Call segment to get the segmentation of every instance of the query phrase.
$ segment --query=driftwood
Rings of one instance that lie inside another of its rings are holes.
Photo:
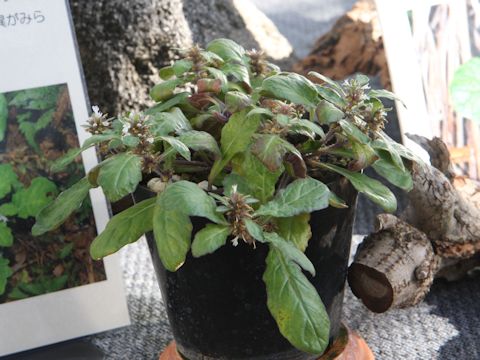
[[[403,214],[398,217],[388,214],[380,214],[377,218],[377,225],[374,233],[368,236],[358,251],[349,272],[348,280],[354,294],[361,299],[368,308],[375,312],[383,312],[394,307],[400,308],[414,305],[424,299],[435,277],[441,277],[451,280],[459,279],[473,268],[480,265],[480,186],[478,182],[462,177],[455,177],[449,154],[445,144],[438,138],[430,140],[417,136],[409,136],[427,150],[431,159],[431,164],[412,164],[413,189],[408,193],[409,205]]]
[[[306,75],[310,71],[315,71],[325,75],[335,80],[342,80],[356,73],[362,73],[367,75],[380,77],[382,88],[391,89],[387,62],[382,39],[380,26],[373,0],[361,0],[356,2],[351,10],[338,19],[331,30],[318,39],[309,55],[294,65],[293,70]],[[311,81],[319,81],[312,77]]]

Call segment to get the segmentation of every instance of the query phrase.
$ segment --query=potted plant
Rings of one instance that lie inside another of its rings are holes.
[[[59,171],[86,149],[96,144],[105,160],[38,214],[33,234],[42,234],[58,226],[79,207],[91,188],[100,187],[111,202],[133,193],[137,203],[112,218],[104,230],[92,243],[90,251],[93,258],[100,259],[147,234],[173,332],[180,353],[188,359],[316,359],[338,335],[357,190],[388,211],[396,210],[396,199],[387,187],[361,172],[369,166],[395,185],[408,190],[412,183],[406,160],[415,160],[413,153],[391,140],[382,130],[387,112],[379,98],[394,96],[388,91],[369,90],[367,77],[360,75],[340,84],[316,73],[310,74],[323,82],[319,85],[298,74],[283,72],[255,51],[247,52],[232,40],[218,39],[208,44],[205,50],[195,47],[187,51],[184,58],[159,71],[163,81],[150,91],[156,105],[143,112],[132,112],[110,119],[96,109],[85,127],[92,135],[80,149],[68,153],[54,165]]]

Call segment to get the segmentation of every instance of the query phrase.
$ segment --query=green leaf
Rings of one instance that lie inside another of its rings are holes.
[[[394,212],[397,206],[397,202],[395,196],[388,188],[378,181],[369,177],[362,173],[355,173],[332,164],[321,163],[321,166],[330,170],[338,173],[348,179],[357,191],[364,193],[370,200],[379,205],[387,212]]]
[[[221,156],[221,153],[217,142],[213,136],[207,132],[201,131],[190,130],[182,133],[179,137],[179,140],[187,146],[187,147],[196,151],[207,151],[213,154],[217,158]]]
[[[316,210],[320,210],[328,207],[329,197],[329,190],[327,186],[321,182],[312,178],[308,178],[295,180],[277,194],[273,200],[263,205],[256,211],[255,215],[266,215],[278,217],[288,217],[304,213],[308,213]]]
[[[348,206],[343,199],[342,199],[332,192],[330,192],[329,201],[329,205],[336,208],[345,209],[343,208],[348,208]]]
[[[299,132],[299,130],[303,130],[304,131],[313,133],[313,136],[309,135],[307,135],[313,139],[315,134],[316,135],[320,136],[321,138],[325,137],[325,134],[322,128],[313,122],[309,120],[303,119],[295,119],[290,122],[290,130],[294,132]]]
[[[480,106],[479,102],[480,96],[480,58],[475,57],[462,65],[456,70],[452,81],[450,85],[450,95],[456,112],[465,117],[476,121],[480,121]]]
[[[141,167],[141,160],[139,156],[128,153],[123,153],[107,159],[100,164],[100,170],[98,175],[97,182],[102,188],[107,198],[111,201],[116,201],[129,194],[133,193],[142,178]]]
[[[287,148],[285,145],[286,141],[277,135],[267,134],[259,134],[255,136],[255,140],[251,148],[252,153],[271,171],[277,171],[282,167],[284,155],[288,152]]]
[[[377,150],[381,149],[387,151],[390,155],[394,165],[401,171],[405,171],[405,167],[402,159],[399,152],[397,151],[395,147],[392,143],[393,141],[382,132],[378,132],[381,139],[374,140],[371,145],[373,149]]]
[[[224,195],[229,196],[231,195],[233,186],[237,186],[237,191],[242,194],[247,195],[253,195],[250,185],[246,179],[240,175],[236,173],[230,173],[223,179],[222,184],[224,188]]]
[[[313,108],[316,107],[318,100],[318,94],[314,85],[306,77],[293,73],[281,73],[267,78],[263,81],[262,86],[263,91],[276,98],[287,100],[295,104],[302,104],[309,108]]]
[[[394,185],[406,191],[412,190],[413,186],[413,182],[412,177],[410,173],[407,169],[401,170],[395,164],[390,156],[379,152],[380,159],[377,160],[372,166],[375,171],[381,176],[387,180]]]
[[[158,102],[163,101],[168,99],[172,96],[174,91],[177,86],[183,83],[183,80],[179,79],[169,79],[171,80],[166,80],[156,85],[152,88],[150,92],[150,96],[153,100]]]
[[[289,217],[276,219],[276,223],[278,227],[278,233],[281,237],[290,242],[294,244],[300,251],[304,252],[312,235],[309,223],[310,217],[310,213],[298,214],[300,215]]]
[[[318,104],[315,111],[317,120],[321,124],[329,124],[337,122],[344,118],[345,114],[333,104],[325,100],[321,100]]]
[[[226,108],[229,112],[234,113],[242,110],[250,106],[252,101],[251,101],[250,97],[238,91],[230,91],[225,94],[225,102]]]
[[[174,96],[167,100],[159,103],[147,110],[145,112],[146,115],[152,115],[169,110],[176,105],[185,104],[190,94],[189,92],[181,92],[179,93],[174,95]]]
[[[207,224],[206,227],[201,230],[196,234],[192,244],[192,253],[194,257],[198,257],[215,252],[219,248],[225,245],[227,238],[230,234],[231,230],[230,226],[224,225],[211,224]]]
[[[58,258],[60,259],[64,259],[71,255],[74,247],[74,243],[67,243],[66,245],[62,247],[62,248],[58,253]]]
[[[345,99],[338,94],[335,90],[321,86],[321,85],[316,84],[316,87],[317,91],[321,98],[331,103],[340,109],[344,109],[347,105],[347,103]]]
[[[51,181],[43,177],[38,177],[33,179],[29,187],[18,191],[12,196],[12,202],[18,210],[18,217],[24,219],[37,216],[40,211],[47,205],[51,203],[57,192],[57,186]]]
[[[244,223],[249,234],[256,240],[262,242],[262,243],[266,241],[263,234],[263,230],[261,226],[252,220],[245,217],[244,222]]]
[[[283,167],[275,171],[271,171],[259,160],[255,156],[249,152],[248,152],[243,156],[236,157],[233,161],[233,166],[234,172],[242,177],[251,191],[251,195],[260,200],[261,203],[264,203],[272,197],[275,191],[275,186],[279,178],[283,171]]]
[[[83,178],[75,184],[63,192],[51,203],[40,211],[36,217],[36,222],[32,229],[32,234],[35,236],[41,235],[60,226],[73,212],[80,208],[84,200],[88,195],[91,185],[87,178]]]
[[[177,152],[184,158],[189,161],[191,160],[191,155],[190,151],[186,145],[181,141],[174,137],[168,136],[160,136],[159,138],[163,140],[172,146],[173,149]]]
[[[9,264],[9,260],[0,256],[0,295],[3,295],[5,292],[8,278],[13,274],[13,272],[10,267]]]
[[[372,98],[386,98],[386,99],[399,101],[402,105],[406,107],[405,103],[398,97],[393,93],[387,90],[383,89],[373,89],[368,92],[368,96]]]
[[[6,216],[6,217],[18,215],[17,214],[18,211],[15,205],[11,203],[5,203],[1,205],[0,206],[0,215]]]
[[[231,62],[232,61],[236,61],[241,63],[243,62],[243,58],[245,54],[245,49],[233,41],[228,39],[220,38],[221,39],[216,39],[212,41],[207,45],[206,50],[215,54],[216,54],[225,61]]]
[[[313,265],[306,255],[296,247],[293,243],[289,242],[280,236],[276,233],[272,232],[264,232],[263,237],[264,241],[268,243],[272,246],[279,250],[286,259],[295,263],[301,267],[304,270],[308,272],[313,276],[315,276],[315,269]]]
[[[156,113],[152,115],[149,121],[150,129],[155,136],[163,136],[168,135],[173,132],[180,134],[185,131],[192,130],[191,124],[180,109],[174,106],[170,111],[166,112],[162,112]]]
[[[315,288],[307,279],[297,264],[291,261],[277,248],[272,246],[266,259],[266,269],[263,277],[266,287],[268,300],[267,305],[278,326],[281,333],[293,346],[302,351],[314,354],[322,354],[327,347],[329,342],[329,331],[330,325],[329,318],[321,299]]]
[[[121,140],[123,144],[124,145],[130,148],[134,148],[135,147],[140,143],[140,139],[136,136],[131,135],[127,135],[123,137],[122,136]]]
[[[168,185],[159,198],[159,203],[160,207],[170,210],[177,210],[189,216],[197,216],[206,218],[218,224],[226,224],[226,222],[222,215],[216,212],[216,205],[215,200],[196,184],[191,182],[182,180]]]
[[[161,68],[159,71],[159,75],[162,80],[167,80],[171,78],[175,75],[174,73],[173,66],[168,66]]]
[[[191,70],[192,66],[193,66],[193,62],[187,59],[180,59],[182,60],[175,61],[173,65],[172,66],[175,76],[179,77],[183,75],[185,73]]]
[[[334,89],[341,94],[343,93],[343,89],[342,89],[341,85],[336,82],[328,77],[324,75],[314,71],[310,71],[307,75],[312,76],[320,80],[329,85]]]
[[[159,256],[165,268],[170,271],[175,271],[179,269],[185,261],[188,252],[190,248],[192,225],[189,216],[181,211],[175,210],[170,210],[157,201],[157,205],[155,208],[153,222],[153,229]]]
[[[226,91],[228,82],[228,80],[226,76],[223,71],[220,70],[212,67],[206,67],[207,70],[214,79],[217,79],[221,81],[221,83],[222,91]]]
[[[217,160],[211,170],[209,177],[209,182],[212,182],[235,155],[246,150],[250,143],[252,136],[257,129],[260,123],[260,117],[258,116],[247,117],[245,109],[243,111],[233,114],[227,123],[223,128],[221,134],[221,144],[222,158]]]
[[[152,220],[156,203],[156,198],[151,198],[138,203],[112,217],[101,234],[95,238],[90,247],[90,253],[93,259],[100,259],[116,252],[124,246],[136,241],[144,234],[152,230],[153,226]]]
[[[18,179],[18,177],[13,168],[11,164],[0,164],[0,199],[4,197],[8,194],[15,188],[22,186]]]
[[[357,127],[357,126],[346,120],[340,120],[339,123],[342,129],[349,138],[353,139],[358,142],[365,144],[367,144],[370,142],[370,138]]]
[[[8,106],[7,101],[4,95],[0,93],[0,143],[4,140],[7,127],[8,113]]]
[[[221,68],[221,69],[225,74],[230,75],[237,79],[239,81],[243,82],[248,85],[250,86],[250,79],[248,69],[245,65],[236,63],[225,63]]]
[[[13,245],[13,237],[11,229],[8,226],[6,222],[0,220],[0,247],[9,247]]]

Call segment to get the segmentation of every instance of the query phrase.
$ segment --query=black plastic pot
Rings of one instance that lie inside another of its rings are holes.
[[[195,259],[189,254],[185,263],[177,272],[166,271],[158,256],[153,234],[147,234],[147,238],[171,326],[178,350],[185,359],[194,360],[206,359],[305,360],[315,359],[319,357],[296,350],[281,334],[266,305],[266,291],[262,277],[265,267],[265,259],[268,248],[258,242],[256,250],[242,242],[235,248],[229,243],[212,254]],[[356,199],[356,194],[348,184],[345,190],[337,193],[350,205],[348,209],[329,208],[312,213],[310,222],[313,235],[306,250],[306,254],[314,264],[317,274],[314,278],[307,276],[318,291],[327,309],[331,322],[331,341],[337,337],[340,329],[344,286],[346,278]],[[201,218],[192,218],[193,234],[201,229],[208,222]],[[138,201],[148,196],[144,190],[137,193]]]

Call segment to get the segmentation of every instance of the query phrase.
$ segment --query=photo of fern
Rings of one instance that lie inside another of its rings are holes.
[[[83,177],[85,173],[80,159],[70,164],[68,168],[56,173],[52,169],[53,163],[70,149],[79,146],[67,85],[63,84],[4,93],[0,93],[0,304],[105,280],[106,278],[102,261],[93,261],[88,252],[89,245],[96,235],[95,222],[90,202],[85,201],[78,213],[55,231],[35,238],[31,233],[36,215],[62,191]]]

